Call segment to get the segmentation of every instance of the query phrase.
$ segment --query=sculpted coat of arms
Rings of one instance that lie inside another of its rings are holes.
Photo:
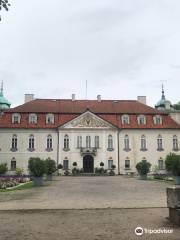
[[[107,124],[101,120],[92,116],[89,114],[86,115],[80,119],[78,119],[72,122],[71,125],[72,127],[76,127],[89,128],[87,127],[91,128],[106,127],[106,128],[109,127],[108,124]]]

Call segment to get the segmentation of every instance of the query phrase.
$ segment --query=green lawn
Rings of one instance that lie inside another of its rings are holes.
[[[33,188],[33,184],[32,181],[30,182],[28,182],[22,185],[14,187],[15,188],[9,189],[0,189],[0,192],[6,192],[19,190],[23,190]]]

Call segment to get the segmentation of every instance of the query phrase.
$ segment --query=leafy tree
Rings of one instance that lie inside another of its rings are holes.
[[[31,174],[35,177],[40,177],[44,175],[42,174],[44,174],[46,170],[45,166],[45,162],[39,158],[37,157],[32,157],[29,159],[28,166],[30,173]]]
[[[175,176],[180,176],[180,155],[177,155],[173,153],[171,153],[167,155],[166,158],[165,163],[167,171],[173,172],[171,173]]]
[[[173,108],[176,110],[180,110],[180,102],[179,102],[175,104],[174,103]]]
[[[0,174],[4,174],[8,171],[7,164],[5,163],[1,163],[0,166]]]
[[[53,160],[49,158],[48,157],[45,161],[45,172],[47,175],[51,175],[53,173],[57,170],[56,166],[56,162]]]
[[[5,9],[7,12],[9,10],[9,6],[10,6],[9,0],[0,0],[0,10]],[[1,15],[0,17],[0,22],[1,20]]]

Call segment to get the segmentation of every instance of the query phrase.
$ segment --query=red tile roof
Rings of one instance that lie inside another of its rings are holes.
[[[88,110],[92,112],[101,118],[112,124],[117,127],[123,129],[150,129],[154,128],[163,129],[180,129],[180,125],[176,123],[173,119],[165,113],[163,113],[153,108],[133,100],[102,100],[100,103],[96,100],[74,100],[76,101],[68,100],[61,100],[37,99],[32,101],[11,109],[6,110],[4,114],[0,118],[0,128],[19,128],[40,129],[38,128],[49,129],[56,128],[62,125],[75,118],[84,112]],[[38,121],[37,124],[28,124],[28,113],[37,113],[38,117]],[[55,113],[55,124],[46,124],[45,117],[46,113]],[[21,124],[12,124],[12,113],[21,113]],[[154,125],[153,120],[153,115],[158,114],[162,115],[163,121],[163,125]],[[137,115],[142,114],[146,115],[146,125],[138,125],[137,120]],[[130,118],[130,124],[124,126],[121,121],[121,116],[124,114],[129,114]]]
[[[13,108],[7,111],[11,112],[28,113],[28,112],[41,113],[49,112],[56,113],[82,113],[86,111],[88,109],[94,113],[107,113],[105,114],[114,113],[119,113],[117,114],[124,113],[132,114],[134,113],[139,114],[143,113],[144,114],[154,114],[159,113],[159,111],[153,108],[143,104],[135,100],[101,100],[103,101],[99,102],[96,100],[77,100],[73,101],[69,99],[62,100],[60,99],[36,99],[34,100],[14,108]]]

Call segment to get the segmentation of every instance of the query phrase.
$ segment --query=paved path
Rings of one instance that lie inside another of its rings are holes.
[[[19,191],[4,193],[0,193],[0,210],[29,209],[84,209],[107,208],[135,208],[158,207],[166,207],[166,190],[167,184],[163,182],[149,181],[142,181],[137,179],[120,176],[116,176],[114,177],[58,177],[48,186],[23,191]]]

